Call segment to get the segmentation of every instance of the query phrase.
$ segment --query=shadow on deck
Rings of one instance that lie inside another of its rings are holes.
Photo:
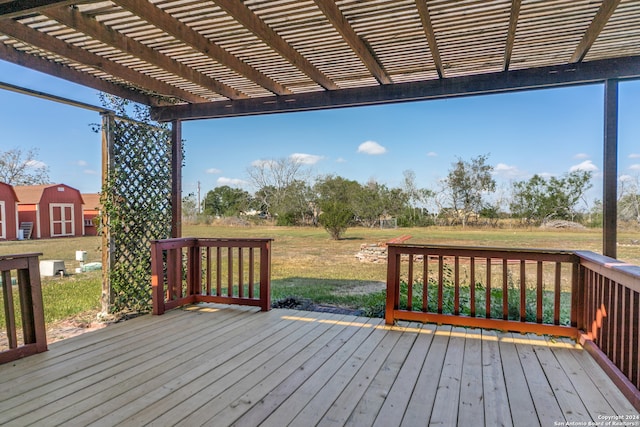
[[[467,425],[564,425],[567,421],[603,423],[613,418],[638,425],[638,413],[588,353],[572,340],[405,322],[393,327],[384,325],[384,320],[335,314],[276,309],[265,313],[254,308],[204,304],[171,311],[163,316],[144,316],[50,345],[50,351],[0,366],[0,425],[155,425],[322,426]]]

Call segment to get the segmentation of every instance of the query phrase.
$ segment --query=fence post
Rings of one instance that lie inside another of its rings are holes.
[[[270,279],[271,275],[270,273],[271,263],[271,242],[267,241],[262,245],[260,255],[260,304],[262,311],[269,311],[271,308]]]
[[[164,295],[164,276],[162,266],[162,251],[157,241],[151,241],[151,271],[152,293],[152,302],[153,306],[152,311],[154,315],[160,315],[165,312]]]
[[[385,323],[388,325],[394,325],[394,310],[398,308],[399,292],[399,277],[400,255],[396,249],[390,245],[388,245],[388,255],[387,278],[386,304],[385,311]]]

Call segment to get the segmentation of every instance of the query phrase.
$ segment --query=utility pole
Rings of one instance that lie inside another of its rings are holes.
[[[199,215],[201,212],[201,192],[200,194],[201,188],[200,181],[197,181],[197,211]]]

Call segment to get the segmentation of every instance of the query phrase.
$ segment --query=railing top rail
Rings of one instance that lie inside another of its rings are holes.
[[[150,242],[157,245],[163,249],[173,249],[189,247],[213,247],[217,246],[224,247],[229,246],[240,247],[256,247],[263,246],[273,241],[273,238],[205,238],[185,237],[183,238],[173,238],[158,240],[153,240]]]
[[[640,292],[640,266],[635,265],[589,251],[575,251],[580,260],[580,264],[616,281],[621,283],[623,282],[637,292]]]
[[[24,254],[20,254],[4,255],[0,255],[0,261],[6,260],[10,260],[26,258],[38,257],[42,255],[42,253],[26,253]]]
[[[427,252],[431,255],[488,257],[499,257],[517,260],[524,259],[534,259],[549,258],[549,260],[557,261],[576,262],[577,258],[574,251],[566,250],[542,249],[534,248],[508,248],[469,246],[440,245],[424,244],[409,244],[400,243],[396,244],[388,244],[388,248],[417,253],[422,253]]]

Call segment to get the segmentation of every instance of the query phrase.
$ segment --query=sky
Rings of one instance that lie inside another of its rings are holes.
[[[258,161],[295,157],[304,162],[314,176],[333,174],[364,183],[372,179],[390,187],[402,187],[405,170],[414,171],[418,187],[438,190],[442,180],[458,159],[468,161],[480,155],[487,155],[489,164],[493,166],[499,193],[506,196],[513,181],[527,180],[534,174],[559,176],[577,169],[593,171],[593,185],[587,197],[588,203],[602,196],[603,85],[583,86],[390,105],[183,122],[183,138],[185,142],[185,166],[183,172],[183,194],[196,193],[200,182],[201,197],[216,186],[227,185],[255,191],[250,185],[247,170]],[[101,121],[98,113],[0,89],[0,152],[15,148],[38,149],[37,160],[47,165],[51,182],[67,184],[85,193],[100,191],[101,161],[101,137],[90,126]],[[638,178],[640,172],[640,80],[620,83],[618,174],[621,179]],[[87,88],[0,60],[0,81],[99,106],[97,90]]]

